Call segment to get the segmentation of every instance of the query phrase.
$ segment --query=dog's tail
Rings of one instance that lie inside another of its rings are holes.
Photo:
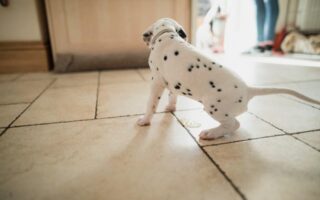
[[[249,99],[253,98],[255,96],[265,95],[278,94],[286,94],[291,95],[308,102],[320,105],[320,101],[313,99],[302,94],[293,90],[284,88],[265,88],[253,87],[249,87],[249,90],[248,95]]]

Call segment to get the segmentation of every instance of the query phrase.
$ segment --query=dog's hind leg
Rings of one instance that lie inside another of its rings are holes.
[[[162,82],[158,79],[155,78],[152,82],[150,94],[145,115],[142,117],[138,119],[137,124],[141,126],[151,125],[150,124],[150,122],[154,113],[155,112],[162,94],[164,90],[164,86]]]
[[[169,101],[167,106],[166,107],[166,111],[171,112],[175,111],[176,109],[177,95],[171,92],[169,94]]]
[[[237,130],[240,126],[240,124],[236,118],[228,118],[228,119],[220,121],[221,124],[218,127],[201,131],[200,136],[199,134],[200,139],[207,140],[211,140],[219,138],[227,134],[230,134]]]
[[[236,118],[230,114],[214,113],[216,112],[220,112],[222,111],[214,110],[212,112],[208,106],[205,110],[209,115],[219,122],[220,122],[220,125],[218,127],[201,131],[200,136],[199,134],[200,139],[207,140],[211,140],[216,139],[223,136],[227,134],[230,134],[237,130],[240,126],[240,124]]]

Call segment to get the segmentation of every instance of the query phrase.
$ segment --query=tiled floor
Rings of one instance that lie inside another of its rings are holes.
[[[241,127],[232,135],[213,141],[203,141],[198,139],[198,134],[202,129],[219,125],[202,110],[202,105],[184,97],[179,97],[177,111],[173,113],[164,113],[167,98],[167,91],[162,100],[150,127],[139,127],[134,123],[144,112],[149,90],[150,72],[144,69],[136,70],[91,72],[66,74],[39,73],[0,75],[0,199],[216,199],[220,200],[247,199],[277,199],[281,200],[320,199],[320,107],[283,95],[277,95],[254,98],[249,105],[249,112],[239,116]],[[249,63],[231,65],[249,84],[293,88],[314,98],[320,99],[320,68],[307,68]]]

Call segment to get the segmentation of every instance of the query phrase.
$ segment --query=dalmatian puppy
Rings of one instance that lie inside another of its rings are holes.
[[[137,120],[137,124],[141,126],[149,125],[158,104],[160,98],[165,88],[170,91],[169,98],[169,102],[166,108],[167,111],[174,111],[176,103],[177,95],[182,95],[203,103],[204,109],[209,115],[220,123],[218,127],[202,131],[200,134],[201,139],[209,140],[221,137],[238,129],[240,125],[236,117],[246,111],[248,102],[253,96],[281,93],[289,94],[310,102],[315,103],[320,105],[320,101],[314,100],[294,91],[288,89],[270,88],[257,88],[249,87],[234,73],[217,62],[202,54],[194,47],[187,42],[185,32],[181,26],[174,20],[168,18],[164,18],[157,21],[152,25],[148,29],[143,35],[143,39],[151,50],[149,58],[149,63],[153,77],[152,80],[151,91],[145,115]]]

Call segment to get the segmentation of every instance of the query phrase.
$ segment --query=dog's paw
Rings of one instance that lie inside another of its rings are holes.
[[[200,135],[199,133],[199,138],[203,140],[213,140],[224,136],[225,134],[220,133],[219,130],[220,129],[215,129],[215,131],[211,130],[213,129],[210,129],[206,130],[201,131]]]
[[[200,139],[205,140],[212,140],[216,138],[212,137],[209,130],[204,130],[200,132],[199,137]]]
[[[150,125],[150,120],[145,118],[146,117],[140,117],[137,121],[137,125],[142,126],[146,126]]]
[[[174,105],[167,105],[165,109],[166,112],[172,112],[176,111],[176,106]]]

